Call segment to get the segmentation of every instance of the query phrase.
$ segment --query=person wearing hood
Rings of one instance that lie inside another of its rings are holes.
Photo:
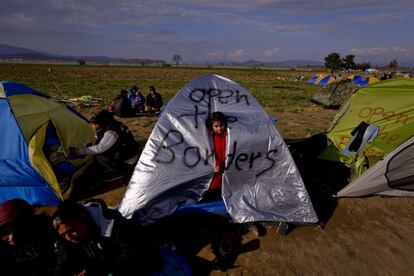
[[[25,200],[19,198],[15,198],[6,201],[0,205],[0,258],[2,263],[0,275],[44,276],[53,275],[53,270],[56,258],[54,252],[54,243],[57,237],[53,229],[50,216],[35,214],[32,206]]]
[[[132,86],[129,96],[128,96],[131,107],[133,113],[140,113],[145,112],[145,107],[146,99],[144,95],[140,92],[137,86]]]
[[[55,245],[57,257],[57,264],[55,273],[62,276],[83,275],[151,275],[162,268],[161,261],[158,257],[156,249],[148,239],[143,231],[142,227],[123,217],[118,211],[108,208],[103,200],[96,199],[81,203],[70,201],[65,201],[60,204],[53,216],[53,225],[60,238]]]

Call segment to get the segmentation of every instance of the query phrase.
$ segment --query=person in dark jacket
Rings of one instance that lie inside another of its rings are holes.
[[[145,111],[145,107],[146,99],[144,95],[136,88],[137,89],[131,90],[131,95],[129,98],[131,104],[131,108],[134,114],[137,113],[141,113]]]
[[[2,264],[0,270],[0,275],[43,276],[53,275],[53,268],[56,260],[54,252],[54,243],[57,237],[53,229],[50,216],[36,214],[31,206],[26,200],[15,198],[6,201],[0,205],[0,261]]]
[[[138,145],[128,127],[121,122],[116,120],[110,112],[106,110],[102,110],[95,116],[90,119],[91,124],[95,130],[95,141],[94,145],[82,148],[72,148],[70,152],[71,155],[75,156],[94,155],[94,161],[88,170],[92,170],[96,173],[102,172],[102,178],[109,181],[122,177],[126,167],[127,168],[133,167],[138,159],[139,151]]]
[[[142,227],[123,217],[118,211],[107,208],[104,201],[95,199],[82,204],[71,201],[62,202],[53,216],[53,224],[60,238],[55,245],[57,257],[57,263],[55,271],[56,275],[68,276],[79,275],[149,275],[153,272],[161,270],[162,266],[155,247],[150,243],[143,232]]]
[[[109,106],[108,111],[122,118],[125,117],[129,117],[133,115],[133,111],[130,104],[128,97],[128,92],[125,90],[121,90],[120,94],[115,97],[111,103],[110,108]]]
[[[149,93],[147,96],[147,106],[148,112],[152,113],[156,113],[156,114],[160,112],[163,105],[163,102],[161,94],[159,94],[156,90],[154,86],[150,86],[149,89]]]

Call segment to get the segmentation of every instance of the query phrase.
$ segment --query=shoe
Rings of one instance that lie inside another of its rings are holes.
[[[288,231],[289,225],[288,223],[284,222],[280,222],[278,227],[277,232],[282,236],[286,236]]]

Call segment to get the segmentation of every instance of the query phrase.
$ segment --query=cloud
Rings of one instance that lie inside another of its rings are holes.
[[[372,46],[396,45],[402,49],[414,39],[407,34],[406,27],[413,24],[414,6],[412,0],[353,0],[343,1],[321,0],[227,0],[116,0],[37,0],[33,6],[22,0],[2,0],[2,7],[0,11],[0,30],[2,34],[1,43],[59,53],[78,55],[98,52],[102,55],[143,58],[148,57],[170,59],[173,53],[179,53],[185,56],[186,62],[199,61],[204,58],[210,60],[233,60],[272,58],[277,57],[283,52],[285,58],[298,58],[307,57],[320,59],[327,51],[342,52],[354,47],[356,51]],[[387,33],[381,33],[385,27]],[[377,25],[365,24],[371,22]]]
[[[242,61],[244,57],[243,49],[239,49],[234,51],[228,52],[221,51],[209,52],[206,54],[206,58],[210,61],[214,62],[223,61]]]
[[[271,48],[273,49],[269,49],[265,50],[263,56],[266,58],[273,58],[279,56],[281,52],[281,49],[279,48]]]
[[[379,48],[361,48],[351,49],[351,53],[357,56],[359,60],[371,60],[375,62],[381,61],[386,62],[396,59],[400,62],[408,62],[406,61],[412,62],[414,59],[414,48],[390,47],[385,47]]]
[[[295,13],[306,14],[320,14],[334,12],[347,12],[352,11],[356,12],[369,9],[380,9],[384,10],[391,9],[397,9],[404,10],[413,8],[412,0],[396,0],[392,1],[386,0],[351,0],[343,1],[321,0],[314,0],[310,1],[306,0],[277,0],[275,1],[262,1],[258,5],[261,9],[276,10]],[[248,0],[245,0],[246,3]]]
[[[244,12],[261,11],[265,11],[269,13],[277,13],[280,11],[286,11],[307,13],[312,12],[326,12],[342,10],[358,10],[366,8],[391,8],[393,9],[405,7],[412,7],[412,0],[395,0],[391,1],[387,0],[353,0],[343,1],[321,0],[314,0],[310,1],[306,0],[258,0],[254,1],[248,0],[229,0],[225,1],[219,0],[211,0],[207,1],[203,0],[170,0],[161,2],[165,3],[173,3],[177,6],[181,7],[206,8],[215,8],[220,10],[225,9],[232,10],[237,13]],[[159,1],[153,1],[159,4]]]
[[[378,13],[376,14],[365,15],[357,16],[349,16],[343,17],[346,19],[352,22],[361,23],[375,23],[386,22],[390,22],[398,20],[401,20],[405,15],[401,13]]]

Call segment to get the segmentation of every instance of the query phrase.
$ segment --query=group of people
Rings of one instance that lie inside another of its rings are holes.
[[[93,156],[93,162],[89,165],[81,180],[88,185],[93,186],[92,182],[90,178],[95,178],[95,182],[116,180],[131,172],[139,158],[139,146],[129,128],[121,122],[115,119],[113,114],[107,110],[102,110],[89,120],[95,132],[95,140],[93,144],[80,148],[69,148],[69,157],[73,159],[87,155]],[[221,198],[222,174],[224,171],[226,143],[227,135],[227,121],[225,115],[220,112],[214,112],[206,119],[206,125],[212,136],[213,146],[215,153],[215,159],[214,176],[209,189],[204,198],[208,199],[212,198],[217,199]]]
[[[105,203],[100,200],[93,200],[83,203],[79,203],[72,201],[65,201],[60,204],[52,216],[41,214],[36,214],[33,207],[23,199],[15,198],[7,201],[0,205],[0,243],[1,275],[24,275],[38,276],[59,275],[78,276],[95,275],[157,275],[153,274],[164,269],[162,261],[158,254],[157,243],[148,239],[144,227],[124,218],[118,211],[106,207]]]
[[[165,269],[158,252],[159,243],[151,238],[145,227],[123,217],[118,211],[108,208],[103,200],[95,199],[80,203],[71,200],[62,202],[52,216],[35,214],[33,207],[23,199],[16,198],[7,201],[0,205],[0,257],[4,264],[1,271],[7,275],[76,275],[80,276],[93,275],[151,275]],[[123,165],[129,161],[136,162],[138,154],[138,147],[130,130],[122,123],[114,119],[113,115],[108,110],[103,110],[89,120],[96,132],[96,141],[94,145],[82,148],[72,148],[70,152],[73,156],[94,155],[92,166],[94,175],[103,169],[104,174],[117,174]],[[215,154],[214,176],[209,189],[203,197],[203,202],[221,199],[222,175],[224,171],[227,133],[227,120],[222,112],[214,112],[207,118],[206,125],[211,132]],[[217,266],[227,268],[225,257],[231,253],[230,242],[221,239],[216,247],[217,255]]]
[[[138,271],[140,275],[147,275],[163,269],[157,250],[157,241],[150,238],[145,227],[123,217],[118,211],[108,208],[102,200],[91,200],[81,204],[72,200],[62,202],[52,216],[34,214],[34,209],[24,200],[16,198],[7,201],[0,205],[0,258],[5,261],[2,270],[8,275],[131,275],[130,271]],[[94,155],[89,175],[95,177],[102,172],[103,174],[99,181],[122,175],[124,166],[134,167],[139,155],[138,145],[129,129],[121,122],[116,120],[111,112],[103,110],[89,120],[96,132],[96,140],[94,144],[83,148],[70,148],[70,155],[74,158],[86,155]],[[227,118],[222,112],[214,112],[206,119],[206,125],[212,138],[215,158],[214,175],[208,190],[203,196],[202,202],[221,199],[222,175],[225,169],[227,130]],[[226,259],[232,251],[231,244],[226,240],[220,240],[217,244],[217,266],[227,269]],[[257,225],[250,223],[243,226],[248,231],[258,232]],[[83,184],[92,185],[86,180]]]
[[[144,113],[159,114],[163,105],[163,100],[161,94],[157,92],[155,87],[151,85],[148,89],[149,91],[146,97],[144,96],[136,85],[133,85],[129,91],[123,89],[113,100],[108,110],[112,113],[120,117],[130,117],[135,115],[138,113]]]

